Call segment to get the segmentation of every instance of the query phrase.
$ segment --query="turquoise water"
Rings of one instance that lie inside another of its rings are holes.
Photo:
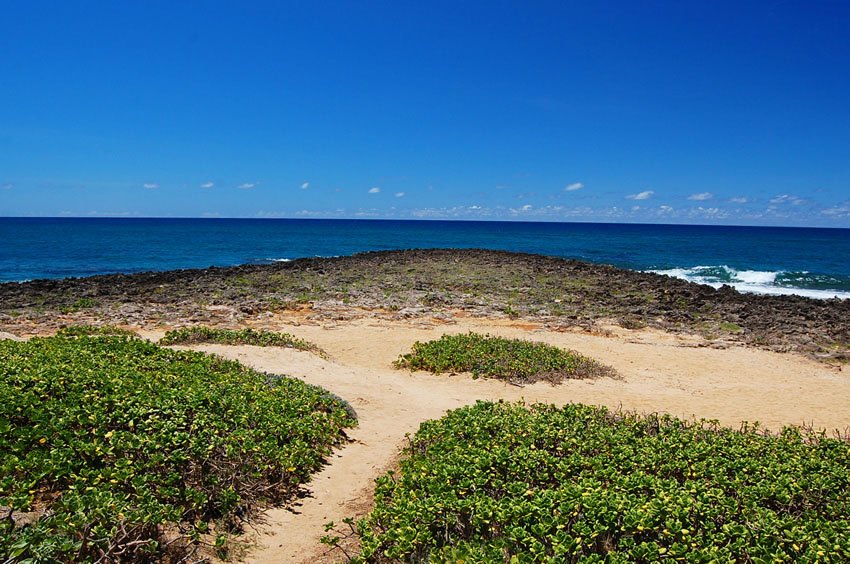
[[[415,248],[483,248],[535,253],[604,263],[635,270],[654,271],[717,286],[727,283],[743,291],[780,294],[789,293],[821,298],[837,297],[850,298],[850,229],[563,223],[266,219],[140,219],[0,218],[0,239],[7,243],[0,248],[0,281],[18,281],[40,278],[55,278],[269,262],[303,257],[347,255],[364,251]]]

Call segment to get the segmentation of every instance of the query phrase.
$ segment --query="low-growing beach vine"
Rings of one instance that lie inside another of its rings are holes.
[[[203,545],[224,555],[229,534],[266,504],[283,502],[292,497],[344,435],[343,429],[356,424],[350,408],[324,390],[294,379],[261,374],[232,361],[196,352],[168,350],[140,339],[124,336],[37,337],[27,342],[0,341],[0,561],[150,561],[170,556],[179,561]]]
[[[285,347],[300,350],[320,353],[321,351],[316,345],[287,333],[283,333],[247,328],[236,330],[203,326],[192,326],[168,331],[158,343],[162,345],[184,345],[210,343],[229,345],[248,345],[273,347]]]
[[[71,337],[90,336],[138,336],[134,331],[109,324],[103,325],[92,325],[80,324],[67,326],[62,328],[57,331],[57,336]]]
[[[555,406],[483,402],[449,412],[443,419],[423,423],[411,440],[399,470],[378,478],[373,511],[353,527],[360,539],[360,553],[350,555],[354,562],[653,562],[663,560],[698,562],[834,562],[850,560],[850,445],[846,438],[831,438],[799,428],[786,428],[778,435],[768,435],[756,428],[728,429],[706,421],[683,421],[669,416],[624,414],[582,405]],[[340,540],[333,533],[323,540],[333,546]]]
[[[580,354],[543,343],[470,333],[455,335],[443,335],[440,339],[414,343],[410,353],[402,355],[395,363],[395,367],[429,371],[437,374],[449,372],[470,372],[476,377],[482,376],[501,379],[516,383],[528,383],[544,380],[554,384],[563,380],[615,375],[614,370]]]

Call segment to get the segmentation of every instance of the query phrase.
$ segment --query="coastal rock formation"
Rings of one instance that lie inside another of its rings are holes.
[[[850,300],[819,300],[801,297],[742,294],[727,286],[717,289],[662,275],[630,271],[609,266],[537,255],[473,249],[431,249],[365,253],[339,258],[312,258],[272,264],[48,280],[0,284],[0,329],[17,334],[51,331],[68,323],[98,322],[140,326],[148,324],[186,325],[200,323],[235,325],[271,312],[307,310],[307,316],[321,320],[348,319],[365,314],[388,318],[445,317],[453,311],[473,316],[503,316],[529,319],[554,327],[577,327],[592,330],[611,323],[631,329],[645,327],[700,334],[718,343],[738,342],[780,352],[797,351],[824,360],[847,362],[850,357]]]

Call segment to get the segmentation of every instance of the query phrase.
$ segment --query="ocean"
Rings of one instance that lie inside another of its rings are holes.
[[[0,218],[0,282],[42,279],[272,262],[307,257],[332,257],[367,251],[418,248],[482,248],[542,254],[665,274],[717,287],[725,283],[745,292],[800,295],[817,298],[850,298],[850,229],[575,223],[281,219]]]

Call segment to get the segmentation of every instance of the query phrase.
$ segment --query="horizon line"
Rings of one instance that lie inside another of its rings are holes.
[[[0,215],[0,220],[33,219],[92,220],[208,220],[297,221],[370,221],[427,222],[510,223],[604,225],[632,225],[686,227],[734,227],[757,228],[814,229],[850,230],[850,226],[796,225],[772,224],[706,223],[674,223],[631,221],[591,221],[514,219],[506,218],[495,219],[477,218],[402,218],[380,217],[297,217],[282,216],[276,217],[238,216],[158,216],[136,215],[57,215],[51,216],[29,215],[20,215],[6,216]]]

